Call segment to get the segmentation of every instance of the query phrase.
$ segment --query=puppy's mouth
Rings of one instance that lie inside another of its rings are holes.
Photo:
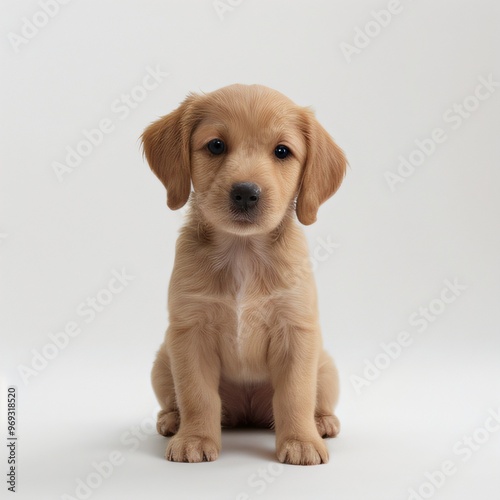
[[[242,225],[246,225],[255,224],[257,220],[258,216],[255,209],[249,210],[243,210],[235,209],[234,207],[230,207],[230,216],[232,221]]]

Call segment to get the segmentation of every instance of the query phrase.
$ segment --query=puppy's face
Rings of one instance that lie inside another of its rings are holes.
[[[204,217],[214,226],[233,233],[248,234],[270,231],[278,226],[297,194],[300,176],[306,157],[306,143],[302,128],[301,112],[293,103],[276,92],[262,92],[257,88],[249,92],[234,88],[229,92],[224,89],[206,97],[203,107],[203,117],[194,131],[191,140],[191,174],[198,205]]]
[[[188,97],[177,110],[151,125],[143,135],[145,153],[152,169],[167,187],[168,205],[175,210],[187,201],[192,183],[199,212],[209,224],[227,232],[244,235],[269,232],[278,226],[297,198],[297,215],[305,225],[314,222],[319,205],[336,190],[344,174],[346,162],[342,152],[315,119],[311,112],[296,105],[280,93],[261,86],[232,85],[206,95]]]

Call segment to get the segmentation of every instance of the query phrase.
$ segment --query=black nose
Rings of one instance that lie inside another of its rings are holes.
[[[233,185],[231,190],[230,197],[232,202],[235,207],[241,210],[247,210],[255,207],[259,199],[261,190],[260,190],[259,186],[254,183],[246,182],[238,183]]]

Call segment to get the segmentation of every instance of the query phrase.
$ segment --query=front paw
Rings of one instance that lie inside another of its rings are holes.
[[[178,434],[171,438],[167,448],[165,456],[167,460],[177,462],[184,462],[195,463],[207,461],[213,461],[217,459],[220,450],[220,446],[212,438],[193,435],[184,435]]]
[[[326,446],[322,440],[318,438],[313,438],[304,441],[292,438],[283,440],[278,447],[277,455],[280,462],[295,465],[316,465],[324,463],[327,463],[329,458]]]

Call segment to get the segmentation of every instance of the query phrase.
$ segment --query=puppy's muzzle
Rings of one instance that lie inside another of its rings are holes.
[[[233,183],[230,194],[230,198],[233,209],[240,212],[251,212],[258,204],[261,192],[260,188],[257,184],[249,182]]]

